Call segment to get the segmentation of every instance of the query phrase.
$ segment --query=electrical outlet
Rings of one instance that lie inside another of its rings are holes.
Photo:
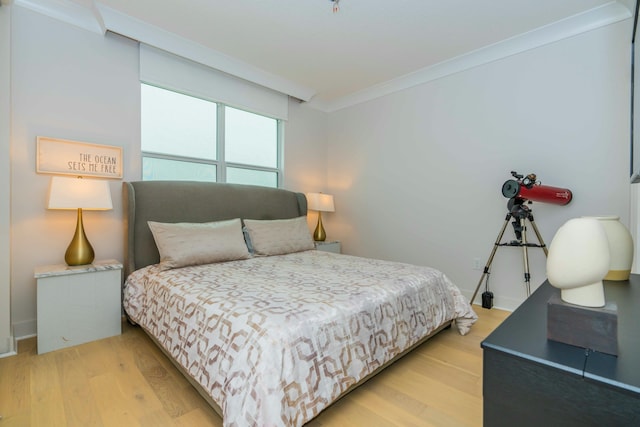
[[[476,270],[483,270],[483,266],[480,258],[479,257],[475,257],[473,260],[473,269]]]

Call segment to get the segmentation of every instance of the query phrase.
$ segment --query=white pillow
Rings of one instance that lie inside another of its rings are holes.
[[[307,225],[306,216],[302,216],[293,219],[275,220],[255,220],[245,219],[244,223],[249,235],[254,254],[259,255],[277,255],[314,249],[314,243]]]
[[[231,220],[205,223],[163,223],[147,221],[152,233],[160,255],[160,268],[165,270],[187,266],[249,258],[249,253],[243,236],[240,218]]]

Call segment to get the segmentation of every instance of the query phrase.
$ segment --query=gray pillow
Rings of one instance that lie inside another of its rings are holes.
[[[152,233],[160,255],[160,268],[165,270],[193,265],[198,265],[249,258],[249,253],[243,236],[240,218],[231,220],[205,223],[163,223],[147,221]]]
[[[307,224],[306,215],[292,219],[276,220],[255,220],[245,219],[244,224],[249,235],[254,254],[257,255],[277,255],[314,249],[314,243]]]

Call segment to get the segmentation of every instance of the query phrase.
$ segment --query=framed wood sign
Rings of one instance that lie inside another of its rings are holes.
[[[123,175],[122,152],[122,147],[102,145],[52,138],[38,136],[37,141],[36,168],[37,173],[56,174],[121,179]]]

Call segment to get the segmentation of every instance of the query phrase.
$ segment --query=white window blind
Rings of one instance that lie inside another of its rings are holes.
[[[277,119],[286,120],[288,116],[288,96],[283,94],[197,63],[141,43],[140,48],[140,78],[142,82],[201,98],[226,104],[244,110],[250,111]]]

